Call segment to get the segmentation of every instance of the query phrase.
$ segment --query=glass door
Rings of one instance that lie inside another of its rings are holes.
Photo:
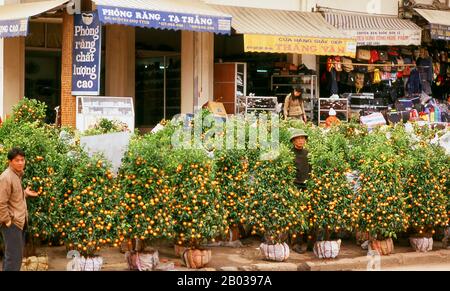
[[[151,126],[163,119],[164,115],[163,109],[164,107],[164,69],[161,69],[161,66],[164,66],[164,57],[138,59],[136,65],[137,70],[136,75],[136,124],[138,127],[145,126]]]
[[[178,54],[177,56],[165,56],[166,78],[166,93],[165,116],[166,119],[172,119],[176,115],[181,113],[181,58]]]
[[[47,104],[46,119],[45,118],[46,123],[55,123],[56,113],[55,108],[60,105],[61,81],[61,53],[56,51],[28,51],[27,49],[25,60],[25,97],[32,99],[36,99]]]
[[[136,64],[136,123],[137,127],[154,127],[163,119],[170,119],[175,115],[180,113],[181,109],[181,59],[179,55],[168,56],[167,54],[162,56],[146,56],[137,59]]]

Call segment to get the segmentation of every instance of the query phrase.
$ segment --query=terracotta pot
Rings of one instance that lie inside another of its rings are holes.
[[[443,247],[444,249],[449,248],[448,245],[448,244],[450,237],[450,227],[447,227],[444,231],[444,237],[442,241],[443,245]]]
[[[282,262],[286,261],[289,257],[290,253],[289,247],[286,243],[280,244],[269,244],[263,243],[260,245],[260,249],[261,253],[266,260],[281,262]]]
[[[187,267],[193,269],[199,269],[203,267],[209,263],[211,259],[211,250],[209,249],[185,249],[182,256],[183,261],[186,266]]]
[[[394,250],[394,246],[392,238],[387,239],[382,241],[376,240],[371,241],[369,245],[370,249],[371,250],[379,251],[380,255],[387,255],[392,254]]]
[[[175,244],[174,248],[176,256],[182,257],[183,254],[186,249],[186,247]]]
[[[433,238],[413,238],[413,237],[409,239],[410,241],[411,246],[413,247],[416,252],[425,252],[432,251],[433,245]]]
[[[229,230],[226,237],[226,241],[233,242],[231,241],[236,241],[240,239],[240,231],[238,226],[234,226],[229,229]]]
[[[314,246],[314,253],[318,258],[323,259],[333,259],[337,257],[339,255],[341,243],[340,239],[336,241],[317,241]]]

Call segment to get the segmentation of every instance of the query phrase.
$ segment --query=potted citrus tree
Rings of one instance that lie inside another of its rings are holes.
[[[258,234],[264,237],[264,241],[260,247],[261,253],[265,259],[275,261],[284,261],[288,259],[290,252],[289,247],[286,243],[289,237],[297,235],[307,230],[307,205],[305,193],[297,190],[293,184],[295,171],[293,154],[287,146],[281,145],[277,156],[272,159],[260,160],[261,155],[256,151],[253,155],[249,154],[250,166],[249,197],[246,201],[244,214],[252,228],[252,234]]]
[[[447,205],[449,197],[446,183],[449,178],[446,174],[449,166],[446,162],[446,156],[442,149],[437,147],[426,144],[422,144],[415,150],[411,152],[409,165],[405,167],[406,169],[405,174],[407,178],[405,185],[405,191],[407,195],[408,214],[410,218],[410,228],[413,234],[410,238],[410,243],[416,251],[425,252],[432,250],[433,244],[433,236],[438,228],[442,228],[446,226],[448,222]]]
[[[314,245],[314,252],[317,257],[328,259],[334,258],[338,256],[340,250],[341,240],[336,236],[345,231],[351,232],[354,225],[356,210],[353,204],[354,199],[354,195],[352,187],[346,177],[346,173],[350,172],[350,167],[346,159],[346,152],[348,148],[348,144],[345,137],[337,132],[333,131],[327,134],[323,134],[320,139],[311,139],[309,145],[312,169],[311,179],[308,183],[308,189],[310,193],[310,204],[311,206],[310,223],[317,235],[320,235]]]
[[[63,167],[66,155],[70,148],[59,139],[59,129],[44,124],[46,105],[40,101],[23,98],[13,109],[12,117],[5,120],[0,127],[0,155],[5,163],[7,151],[13,147],[20,147],[25,151],[27,161],[23,183],[23,187],[29,187],[39,193],[38,197],[28,200],[28,206],[29,218],[27,231],[31,234],[27,238],[24,256],[35,256],[35,245],[42,242],[46,242],[50,245],[63,243],[60,239],[57,228],[60,217],[60,207],[61,203],[58,187],[61,175],[61,168]]]
[[[221,192],[221,196],[224,200],[222,202],[223,207],[227,215],[227,230],[226,241],[238,241],[241,237],[241,230],[247,222],[247,218],[242,214],[245,208],[245,202],[248,198],[249,193],[247,186],[249,175],[249,163],[247,159],[245,150],[222,150],[216,151],[215,156],[214,169],[215,177]]]
[[[140,270],[153,269],[159,260],[157,250],[145,250],[144,242],[160,239],[170,239],[174,237],[172,220],[167,208],[173,197],[172,189],[169,183],[169,178],[165,171],[165,157],[170,153],[159,148],[152,136],[133,139],[128,152],[125,156],[119,175],[121,196],[119,207],[121,214],[121,222],[119,228],[121,242],[127,242],[127,255],[130,269],[138,268]]]
[[[227,216],[222,204],[223,199],[219,187],[217,187],[213,172],[212,160],[206,156],[205,152],[201,150],[190,150],[178,149],[171,151],[166,169],[172,186],[173,196],[166,210],[172,219],[170,222],[173,226],[175,244],[179,251],[186,266],[195,269],[201,268],[208,264],[211,259],[211,249],[205,248],[205,244],[224,234],[227,224]]]
[[[116,231],[119,224],[120,217],[117,209],[119,196],[119,189],[111,172],[106,162],[99,158],[89,158],[81,154],[73,159],[77,160],[77,165],[73,172],[73,176],[66,181],[67,185],[67,191],[63,194],[64,198],[62,209],[63,216],[61,236],[65,242],[67,249],[77,251],[81,256],[79,259],[79,270],[93,271],[97,271],[101,269],[103,262],[103,258],[97,255],[101,248],[108,245],[118,246],[118,234]]]
[[[393,253],[394,247],[392,238],[397,238],[397,234],[406,230],[409,224],[409,217],[407,213],[407,202],[403,187],[401,176],[401,170],[402,163],[398,158],[392,144],[385,136],[385,132],[373,133],[374,137],[369,138],[379,141],[366,148],[366,156],[359,161],[358,169],[360,173],[358,181],[360,186],[355,202],[355,206],[358,214],[356,229],[368,232],[370,237],[370,247],[383,255],[387,255]]]

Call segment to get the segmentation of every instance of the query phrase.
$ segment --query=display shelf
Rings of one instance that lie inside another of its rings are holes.
[[[310,120],[314,120],[314,111],[315,103],[317,103],[318,91],[317,75],[296,74],[298,75],[285,75],[273,74],[271,77],[271,89],[275,96],[279,96],[279,102],[284,104],[284,98],[291,92],[293,87],[297,85],[302,86],[303,90],[303,98],[308,101],[305,107],[306,114]],[[274,92],[281,88],[283,92]],[[288,91],[287,89],[291,89]]]
[[[237,109],[236,114],[247,114],[251,111],[261,111],[276,112],[278,109],[278,102],[277,97],[273,96],[269,97],[261,96],[242,96],[238,98]]]
[[[98,122],[99,119],[104,118],[112,120],[117,120],[126,123],[129,129],[133,131],[134,129],[134,110],[133,99],[129,97],[115,97],[81,96],[77,96],[76,101],[77,114],[76,115],[76,125],[78,130],[83,131],[88,129],[93,125]]]
[[[331,99],[329,98],[319,98],[318,103],[318,123],[319,125],[324,122],[326,118],[322,120],[322,113],[328,113],[329,111],[332,107],[337,113],[345,113],[345,121],[348,122],[349,120],[350,111],[350,107],[348,98]]]
[[[320,112],[329,112],[329,109],[321,109]],[[334,110],[337,112],[348,112],[348,110]]]
[[[227,62],[225,63],[216,63],[214,69],[214,101],[223,103],[228,114],[232,114],[236,113],[237,99],[238,97],[247,95],[247,64],[238,62]]]

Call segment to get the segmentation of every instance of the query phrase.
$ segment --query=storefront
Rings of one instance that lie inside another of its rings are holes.
[[[24,44],[24,36],[28,35],[27,40],[27,71],[24,65],[16,65],[14,77],[21,85],[18,90],[5,89],[8,93],[7,106],[2,106],[5,116],[11,108],[25,93],[32,98],[40,98],[48,103],[50,112],[49,122],[53,117],[51,112],[56,105],[61,105],[62,124],[75,126],[76,108],[76,95],[95,95],[119,97],[131,97],[135,100],[136,116],[136,126],[143,128],[150,128],[164,118],[169,118],[181,112],[194,112],[212,97],[213,34],[229,34],[231,17],[215,10],[200,1],[112,1],[100,0],[83,2],[82,11],[97,11],[102,27],[101,40],[101,53],[95,56],[100,70],[95,81],[74,81],[77,77],[74,71],[74,16],[66,12],[67,1],[58,0],[0,6],[0,20],[4,19],[5,28],[17,22],[18,29],[13,31],[3,30],[1,38],[14,37]],[[73,83],[85,83],[98,83],[94,91],[83,94],[84,90],[74,90]],[[39,24],[34,21],[43,22],[43,14],[47,11],[57,12],[52,15],[51,22],[58,22],[55,30],[52,24]],[[15,50],[7,51],[8,55],[21,55],[26,50],[17,46]],[[50,35],[56,39],[57,45],[50,44],[49,40]],[[28,20],[33,16],[33,23],[28,26]],[[8,74],[13,73],[8,68]]]
[[[17,4],[11,4],[0,6],[0,40],[2,48],[2,54],[0,62],[1,71],[0,114],[2,118],[11,112],[12,107],[24,96],[41,100],[49,103],[49,109],[47,113],[48,121],[54,121],[55,114],[54,108],[59,105],[60,96],[61,44],[61,19],[57,12],[69,1],[59,0]]]
[[[421,28],[410,21],[387,17],[326,12],[322,15],[318,13],[215,5],[208,5],[201,1],[180,1],[96,0],[85,2],[82,11],[97,11],[102,25],[102,41],[98,96],[133,97],[135,106],[136,128],[150,129],[163,118],[169,118],[178,113],[192,113],[212,99],[225,103],[228,113],[237,113],[237,95],[276,96],[280,104],[294,85],[301,84],[309,98],[328,97],[336,93],[373,93],[378,100],[391,98],[393,90],[401,89],[400,74],[404,83],[414,66],[414,50],[421,42]],[[6,65],[3,90],[8,96],[3,97],[3,117],[21,96],[40,98],[49,104],[49,122],[54,118],[53,106],[61,105],[63,124],[75,126],[76,111],[75,96],[72,91],[73,71],[73,15],[68,15],[66,7],[67,1],[57,0],[2,6],[0,10],[0,19],[9,29],[11,22],[17,22],[14,31],[2,30],[5,44],[4,61]],[[235,68],[230,82],[216,79],[226,62]],[[317,104],[311,103],[310,111],[313,118]],[[9,11],[22,11],[20,16]],[[240,74],[247,74],[242,79],[236,78]],[[338,80],[333,81],[333,73]]]
[[[358,49],[355,58],[328,57],[320,59],[320,78],[321,96],[327,98],[331,96],[341,97],[340,104],[335,104],[339,116],[343,119],[356,118],[375,112],[383,112],[387,114],[389,108],[393,108],[397,100],[413,94],[418,94],[411,84],[417,69],[413,51],[421,44],[422,29],[413,22],[395,17],[331,12],[326,10],[323,15],[327,21],[335,27],[349,35],[356,37]],[[321,112],[321,121],[326,118],[328,112]]]
[[[450,10],[445,11],[421,9],[414,9],[416,14],[414,17],[415,22],[425,28],[423,31],[423,36],[422,53],[425,53],[425,49],[432,60],[432,70],[427,70],[428,74],[424,74],[430,80],[431,86],[427,89],[433,97],[442,101],[450,98],[450,15]]]
[[[215,73],[215,81],[214,100],[224,103],[226,111],[230,113],[241,113],[256,110],[275,111],[278,104],[283,103],[286,96],[297,85],[301,85],[309,102],[306,106],[307,113],[312,114],[313,108],[312,102],[318,96],[317,77],[315,70],[316,56],[325,55],[337,55],[353,57],[356,52],[356,45],[355,38],[346,36],[326,22],[322,16],[317,13],[281,10],[213,5],[214,8],[232,16],[232,26],[234,34],[230,36],[216,36]],[[312,60],[310,68],[304,64],[308,59]],[[254,93],[257,97],[245,97]]]

